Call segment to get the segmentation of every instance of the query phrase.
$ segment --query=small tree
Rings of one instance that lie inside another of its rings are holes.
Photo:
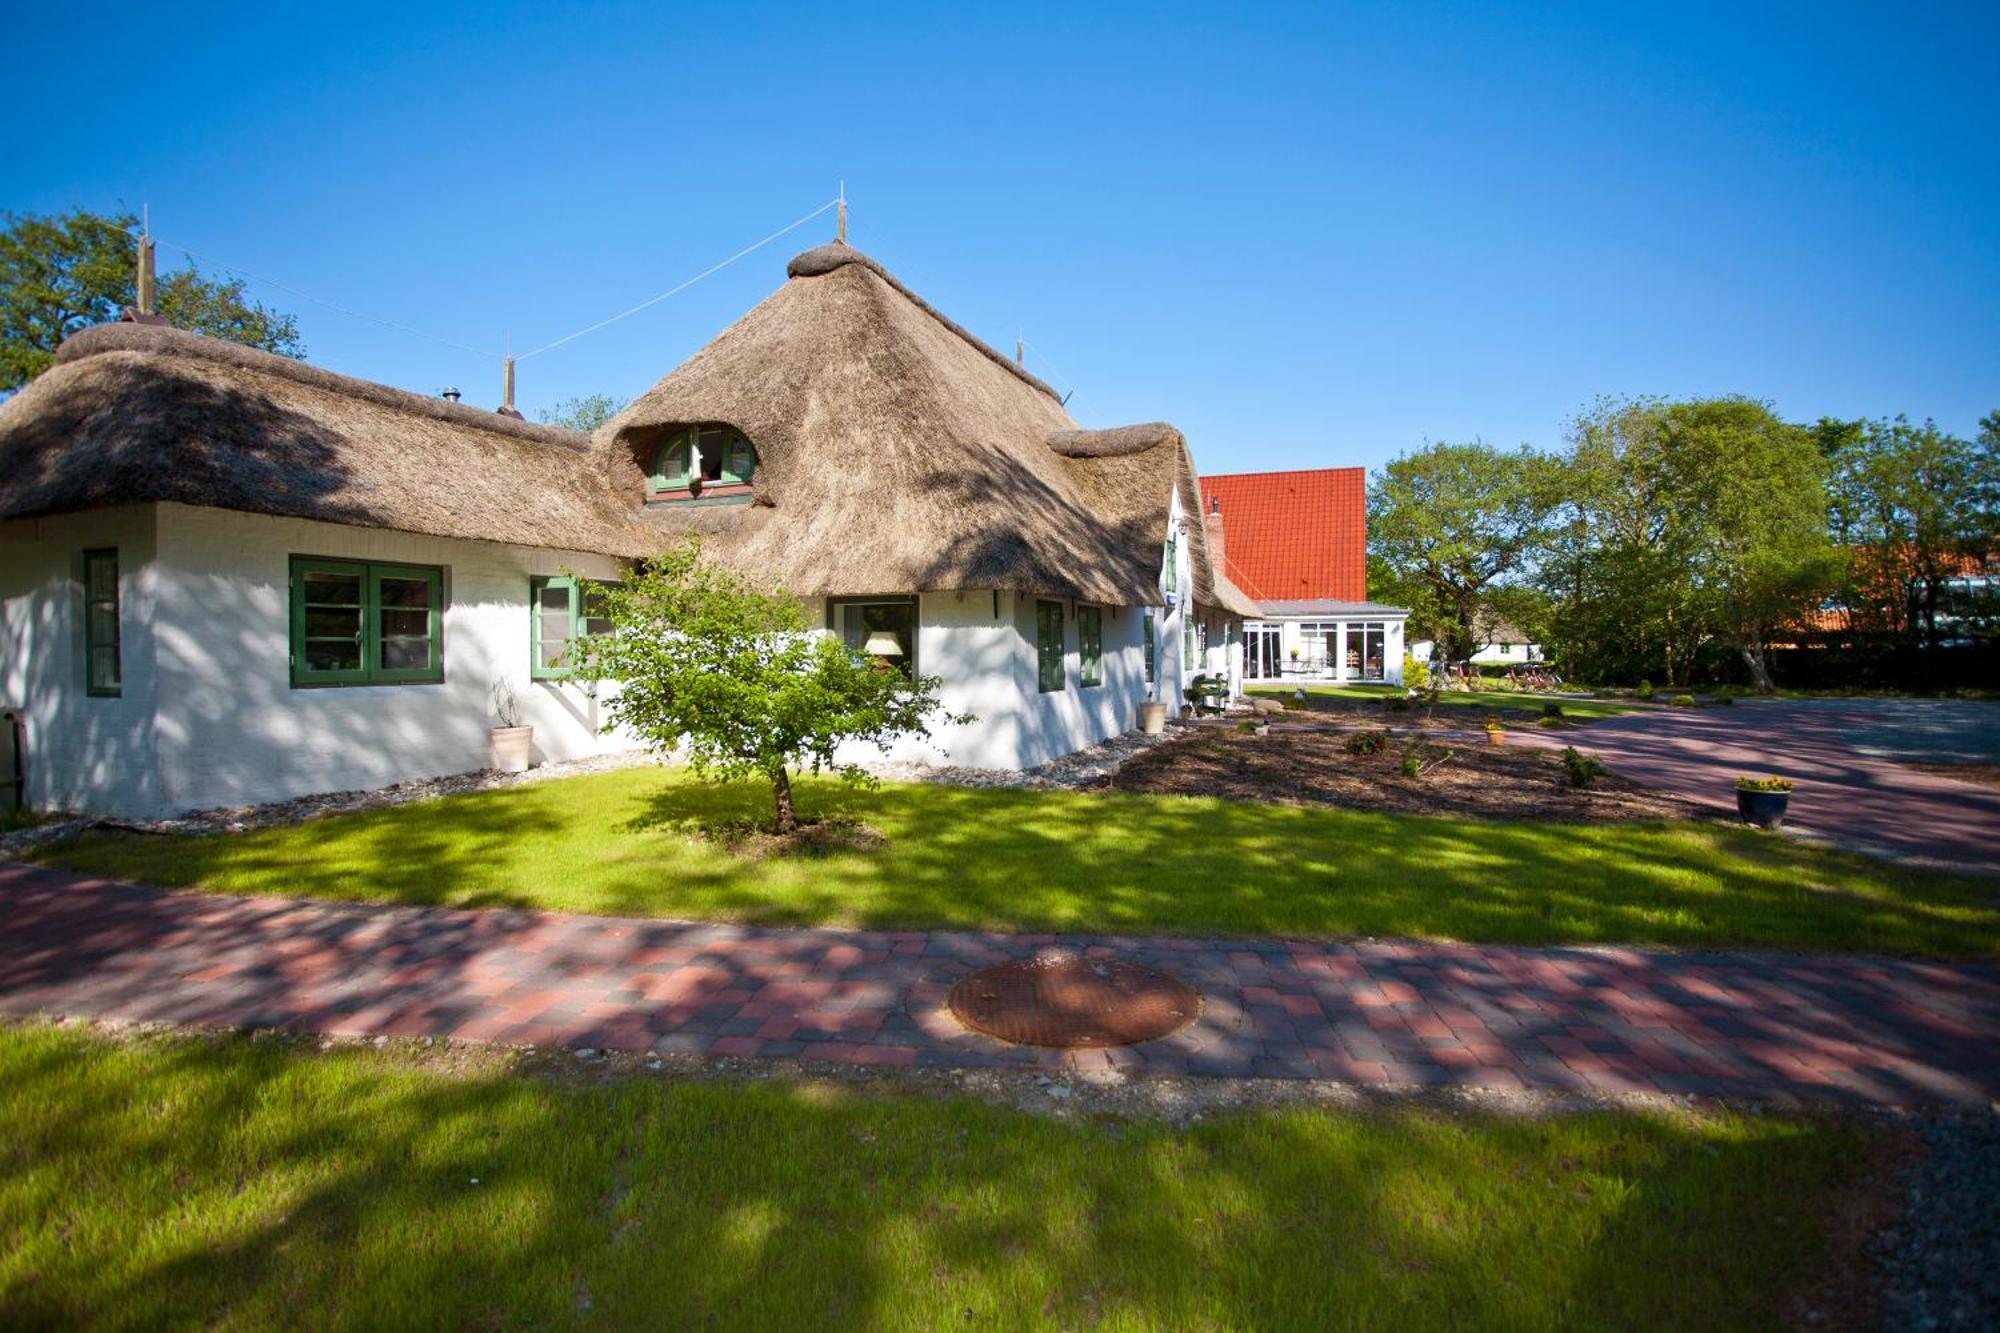
[[[578,668],[584,678],[618,683],[606,700],[607,728],[625,727],[658,753],[681,749],[698,777],[721,782],[758,774],[772,783],[776,832],[786,835],[799,827],[790,779],[794,771],[833,771],[851,783],[871,781],[861,767],[835,763],[834,752],[844,741],[886,743],[906,735],[929,736],[932,722],[969,723],[970,715],[948,715],[938,699],[938,677],[907,677],[891,665],[864,658],[836,639],[812,630],[797,598],[758,587],[701,557],[699,541],[691,537],[635,571],[623,584],[598,590],[596,607],[614,629],[585,640]]]

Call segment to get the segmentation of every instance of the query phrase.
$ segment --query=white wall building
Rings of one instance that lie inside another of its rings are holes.
[[[1210,568],[1186,442],[1168,425],[1079,430],[1053,393],[932,310],[871,262],[840,245],[802,255],[785,286],[593,438],[376,385],[169,329],[129,324],[91,329],[67,342],[55,366],[0,408],[0,708],[18,712],[29,806],[147,817],[468,771],[486,765],[494,683],[513,683],[540,763],[630,747],[632,738],[603,732],[604,700],[560,669],[562,644],[592,628],[577,580],[606,580],[691,531],[717,559],[782,582],[859,651],[897,642],[892,661],[942,679],[943,705],[978,719],[896,747],[892,757],[1001,768],[1038,764],[1132,728],[1148,698],[1178,714],[1188,682],[1203,667],[1231,669],[1231,620],[1245,608]]]
[[[1322,683],[1353,684],[1370,683],[1402,684],[1406,610],[1365,602],[1299,601],[1261,603],[1262,616],[1242,624],[1244,679],[1247,684]]]

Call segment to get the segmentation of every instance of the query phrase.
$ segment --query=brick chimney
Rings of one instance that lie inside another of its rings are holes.
[[[1223,517],[1218,496],[1211,500],[1209,510],[1204,519],[1208,548],[1212,566],[1219,572],[1225,572],[1226,554]]]

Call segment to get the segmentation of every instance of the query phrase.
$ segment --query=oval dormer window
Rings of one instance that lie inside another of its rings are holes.
[[[742,433],[732,427],[718,425],[682,428],[668,437],[655,453],[648,489],[648,499],[669,500],[697,498],[706,492],[718,498],[738,494],[747,496],[756,468],[756,451]]]

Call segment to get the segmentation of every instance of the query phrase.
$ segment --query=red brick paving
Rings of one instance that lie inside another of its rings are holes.
[[[0,865],[0,1010],[212,1025],[752,1057],[791,1057],[898,1066],[1036,1066],[1416,1084],[1832,1098],[1894,1103],[1990,1101],[2000,1095],[2000,968],[1865,958],[1344,943],[781,929],[509,911],[463,911],[183,894],[17,865]],[[1116,952],[1178,973],[1205,993],[1202,1018],[1173,1036],[1125,1049],[1069,1053],[1008,1046],[960,1027],[943,1004],[949,986],[970,970],[1052,944]]]
[[[1735,811],[1735,779],[1740,775],[1780,774],[1795,781],[1786,827],[1831,843],[1987,873],[2000,873],[2000,790],[1918,770],[1854,748],[1853,737],[1868,734],[1868,709],[1761,701],[1730,708],[1661,709],[1598,721],[1581,732],[1544,733],[1522,728],[1511,734],[1528,744],[1549,747],[1571,746],[1597,754],[1616,775],[1728,812]]]

